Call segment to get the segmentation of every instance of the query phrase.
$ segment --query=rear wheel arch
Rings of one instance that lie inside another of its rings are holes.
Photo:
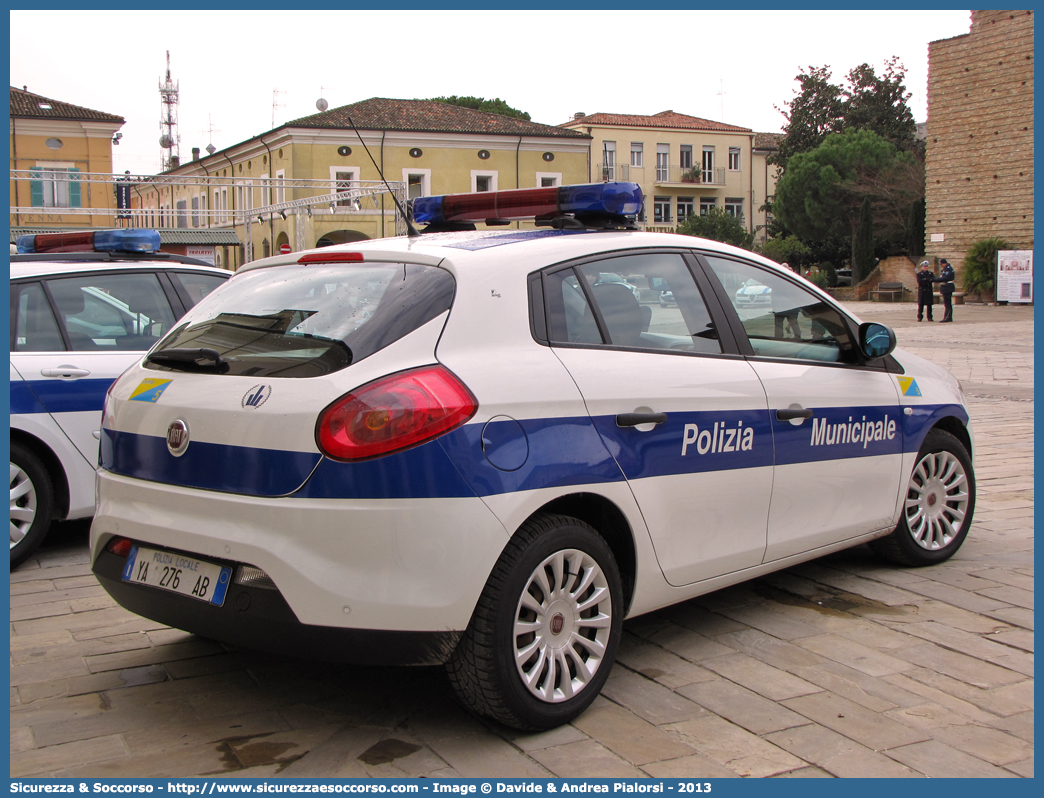
[[[12,428],[10,432],[10,443],[20,443],[32,451],[46,469],[51,480],[54,496],[54,520],[63,520],[68,516],[70,500],[68,479],[60,460],[47,444],[37,437],[25,431]]]
[[[624,594],[623,601],[625,616],[629,610],[634,593],[637,570],[637,559],[633,531],[622,511],[609,499],[593,493],[576,493],[559,497],[538,509],[534,514],[554,514],[570,516],[586,523],[595,529],[608,545],[616,561],[620,574]]]

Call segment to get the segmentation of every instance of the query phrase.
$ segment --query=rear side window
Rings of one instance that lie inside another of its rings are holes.
[[[435,267],[412,264],[359,263],[301,267],[296,265],[263,269],[239,275],[211,297],[204,299],[177,329],[154,350],[149,368],[193,368],[191,360],[175,367],[164,352],[207,349],[219,353],[221,365],[207,370],[234,375],[284,377],[311,377],[334,372],[375,353],[450,309],[456,284],[448,272]]]
[[[66,347],[53,314],[42,287],[39,283],[11,284],[12,313],[11,318],[12,333],[11,352],[37,352],[64,351]]]

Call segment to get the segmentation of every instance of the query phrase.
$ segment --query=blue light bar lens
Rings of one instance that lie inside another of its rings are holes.
[[[643,194],[638,184],[625,182],[611,182],[607,183],[561,187],[559,194],[559,202],[560,210],[565,213],[607,213],[632,217],[640,212],[643,202]]]
[[[122,252],[158,252],[160,248],[160,235],[158,231],[149,229],[119,229],[119,230],[97,231],[94,237],[94,251]]]
[[[423,224],[429,224],[442,221],[442,196],[427,196],[414,199],[412,203],[413,218],[416,223]]]

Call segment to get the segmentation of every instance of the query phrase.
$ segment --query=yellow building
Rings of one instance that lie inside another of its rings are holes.
[[[125,121],[123,117],[74,105],[12,87],[10,91],[10,127],[11,209],[10,224],[11,228],[38,227],[57,229],[74,227],[111,226],[115,195],[111,179],[113,141]]]
[[[234,230],[243,246],[219,248],[217,263],[228,268],[281,251],[295,251],[336,243],[395,235],[398,231],[394,201],[381,180],[381,173],[402,197],[588,183],[590,138],[586,133],[431,101],[374,98],[299,119],[225,149],[202,155],[194,148],[191,160],[146,182],[134,183],[132,194],[135,224],[191,229],[210,226]]]
[[[766,212],[761,209],[774,192],[776,172],[765,160],[775,148],[775,135],[668,111],[648,116],[610,113],[577,114],[561,127],[591,135],[591,171],[588,180],[617,180],[639,183],[645,196],[645,212],[639,220],[647,230],[673,231],[678,223],[694,213],[705,214],[710,207],[721,208],[733,215],[742,217],[748,230],[755,233],[757,242],[765,241]]]

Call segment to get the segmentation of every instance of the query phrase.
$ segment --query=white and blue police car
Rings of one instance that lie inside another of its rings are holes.
[[[114,379],[143,355],[188,309],[231,275],[197,260],[161,252],[158,231],[127,228],[108,231],[83,231],[18,237],[17,254],[10,255],[10,555],[12,568],[27,559],[44,539],[52,520],[90,517],[95,509],[94,487],[104,395]]]
[[[967,535],[975,502],[971,428],[960,385],[947,371],[895,348],[895,334],[883,324],[861,323],[813,285],[762,257],[718,242],[633,229],[643,199],[637,184],[611,183],[415,199],[414,218],[429,225],[421,235],[352,243],[247,264],[221,291],[198,305],[112,388],[106,402],[92,546],[93,570],[118,603],[153,620],[233,644],[355,663],[444,664],[458,696],[470,709],[518,728],[547,728],[573,719],[591,703],[609,675],[625,619],[865,541],[901,564],[928,565],[950,558]],[[752,279],[772,290],[771,306],[737,304],[737,290]],[[521,217],[537,218],[536,230],[495,228]]]

